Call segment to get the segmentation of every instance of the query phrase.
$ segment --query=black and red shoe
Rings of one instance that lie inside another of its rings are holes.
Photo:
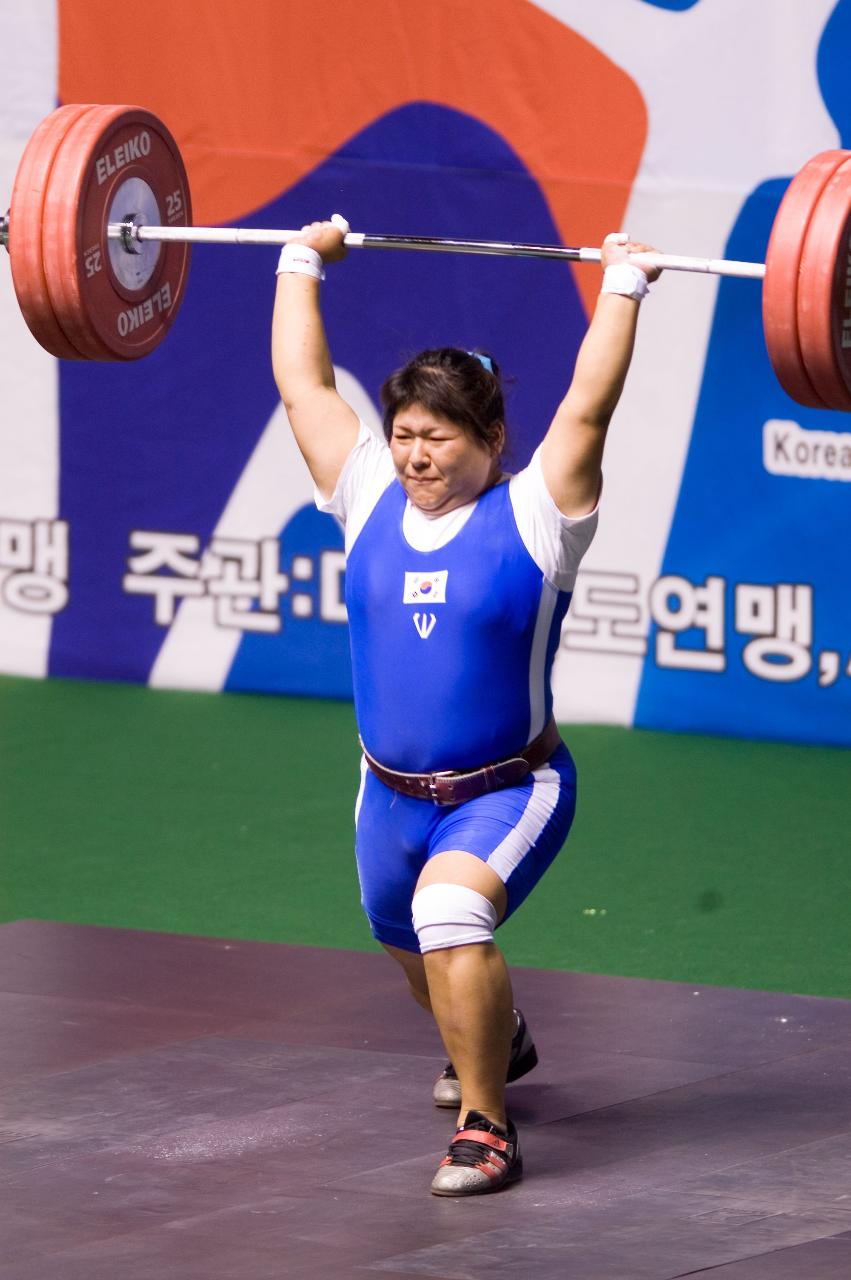
[[[523,1167],[516,1127],[509,1120],[506,1129],[499,1126],[479,1112],[470,1110],[467,1114],[464,1124],[458,1128],[447,1153],[439,1166],[431,1185],[432,1194],[444,1196],[466,1196],[494,1192],[522,1177]]]

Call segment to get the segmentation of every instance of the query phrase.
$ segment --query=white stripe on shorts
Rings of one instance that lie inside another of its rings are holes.
[[[533,772],[534,783],[525,809],[511,833],[502,840],[487,859],[487,863],[505,883],[537,841],[545,828],[558,802],[561,779],[558,773],[550,768],[544,767]]]

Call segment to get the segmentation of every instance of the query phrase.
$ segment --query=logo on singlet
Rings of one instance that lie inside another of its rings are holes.
[[[426,613],[415,612],[413,616],[414,624],[419,634],[422,639],[427,639],[436,624],[436,617],[434,613],[424,614]]]
[[[403,604],[426,604],[430,606],[446,603],[446,594],[448,570],[439,570],[431,572],[405,572],[405,577],[403,595]]]
[[[405,572],[403,595],[403,604],[432,606],[446,603],[446,597],[448,570],[437,570],[429,572]],[[428,639],[436,624],[437,618],[434,612],[427,613],[418,611],[413,614],[414,625],[420,637],[424,640]]]

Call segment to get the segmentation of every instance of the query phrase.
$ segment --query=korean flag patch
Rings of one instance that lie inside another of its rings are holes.
[[[446,589],[448,574],[448,569],[431,572],[405,572],[403,603],[421,605],[432,605],[446,603]]]

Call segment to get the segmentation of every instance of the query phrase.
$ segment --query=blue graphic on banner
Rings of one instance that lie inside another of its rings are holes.
[[[268,364],[269,324],[272,290],[262,259],[253,261],[254,281],[246,278],[253,250],[219,251],[214,257],[195,251],[186,301],[165,343],[144,360],[130,364],[60,363],[61,457],[60,508],[71,529],[70,602],[54,623],[49,674],[145,682],[165,636],[155,623],[149,599],[123,593],[132,530],[156,530],[196,535],[205,546],[278,400]]]
[[[826,531],[848,529],[851,506],[851,462],[847,414],[804,408],[786,396],[774,377],[765,352],[759,285],[722,279],[691,442],[662,571],[673,591],[659,590],[635,715],[637,725],[847,744],[851,719],[851,598],[847,592],[847,540],[825,538]],[[846,143],[850,120],[844,52],[851,37],[851,2],[840,0],[821,38],[818,62],[821,90]],[[762,185],[744,205],[726,249],[729,258],[763,261],[772,224],[788,179]],[[799,474],[813,453],[815,433],[835,433],[834,458],[848,461],[829,479]]]
[[[851,101],[848,94],[848,66],[847,53],[851,45],[851,0],[839,0],[823,30],[817,57],[818,80],[824,102],[840,134],[840,147],[847,148],[851,139]]]
[[[151,597],[122,590],[134,529],[195,536],[203,551],[278,401],[268,354],[276,249],[233,250],[198,245],[194,251],[190,284],[181,312],[163,346],[139,364],[61,363],[60,388],[62,432],[60,514],[71,526],[70,604],[54,621],[49,673],[146,682],[167,631],[155,621]],[[512,469],[524,463],[546,428],[564,391],[587,320],[567,264],[440,255],[353,251],[346,262],[329,270],[322,300],[333,358],[356,377],[375,401],[387,372],[424,347],[448,344],[492,350],[509,378],[516,368],[536,371],[509,390],[509,419],[515,444]],[[475,119],[439,106],[417,103],[394,112],[365,130],[296,186],[239,223],[249,226],[296,226],[339,209],[356,230],[555,242],[558,236],[539,187],[502,139]],[[280,636],[245,635],[226,687],[332,693],[347,690],[340,624],[290,616],[285,595]],[[339,549],[339,533],[330,517],[296,519],[284,532],[284,557]],[[321,667],[328,680],[319,688]]]

